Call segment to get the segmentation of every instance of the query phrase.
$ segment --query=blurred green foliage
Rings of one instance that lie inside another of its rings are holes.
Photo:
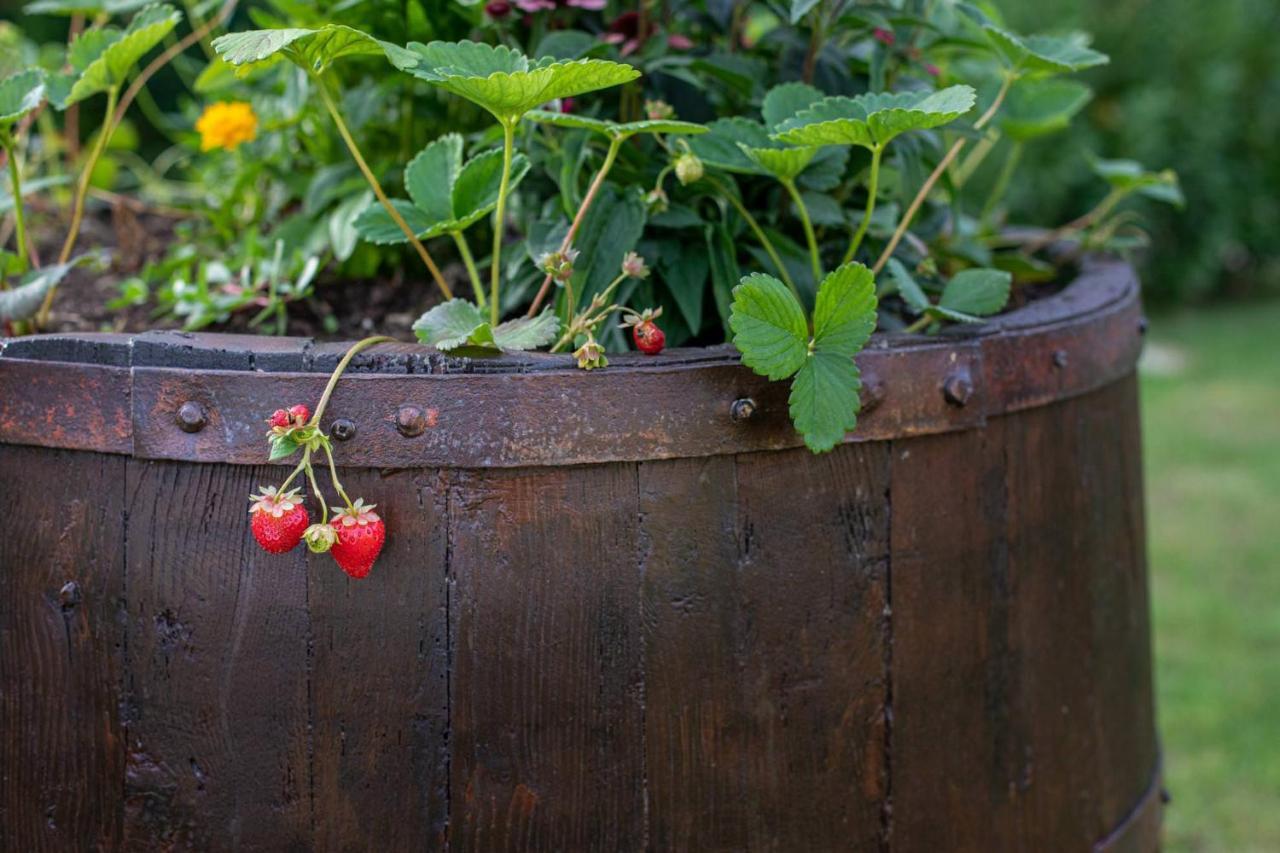
[[[1142,205],[1143,225],[1151,234],[1153,247],[1144,279],[1149,301],[1195,300],[1213,296],[1280,293],[1280,70],[1280,3],[1270,0],[1026,0],[1003,4],[1010,23],[1020,29],[1086,29],[1094,35],[1094,46],[1113,57],[1110,65],[1090,71],[1084,79],[1097,89],[1097,97],[1066,134],[1030,146],[1016,182],[1016,220],[1064,221],[1095,204],[1102,192],[1081,163],[1085,150],[1104,156],[1128,156],[1155,167],[1177,169],[1187,198],[1186,212],[1151,203]]]

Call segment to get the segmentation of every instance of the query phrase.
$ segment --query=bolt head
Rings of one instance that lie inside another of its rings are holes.
[[[947,377],[943,385],[943,393],[946,400],[950,405],[957,407],[965,407],[971,398],[975,388],[967,372],[956,373]]]
[[[735,422],[745,422],[751,419],[757,410],[757,405],[753,398],[741,398],[732,403],[730,409],[730,417]]]
[[[1069,355],[1067,351],[1062,349],[1054,351],[1052,358],[1053,364],[1056,368],[1063,369],[1069,364]]]
[[[186,401],[179,408],[176,414],[176,421],[180,429],[188,433],[195,433],[201,431],[207,424],[208,420],[207,411],[201,403],[194,401]]]
[[[860,397],[861,401],[860,411],[864,414],[871,412],[882,404],[886,396],[887,390],[884,382],[878,375],[866,372],[863,376],[863,383]]]
[[[331,428],[331,434],[334,439],[345,442],[353,438],[356,434],[357,429],[355,423],[349,419],[341,418],[334,421]]]
[[[396,428],[404,437],[415,437],[420,435],[425,431],[427,423],[426,415],[420,407],[406,404],[398,408],[395,419]]]

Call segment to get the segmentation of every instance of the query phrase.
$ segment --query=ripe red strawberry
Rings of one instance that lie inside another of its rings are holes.
[[[640,314],[628,313],[624,319],[623,327],[631,327],[633,340],[638,350],[648,355],[655,355],[661,352],[665,345],[665,334],[658,326],[655,321],[662,314],[662,308],[655,309],[646,309]]]
[[[277,554],[287,552],[298,545],[309,522],[309,516],[297,489],[281,493],[273,487],[265,487],[260,494],[251,496],[251,529],[255,539],[266,552]]]
[[[288,413],[295,426],[304,426],[311,418],[311,410],[305,405],[299,404],[289,408]]]
[[[365,505],[362,499],[357,499],[349,509],[334,508],[335,515],[331,523],[337,534],[337,540],[329,551],[342,570],[353,578],[360,579],[368,575],[385,542],[385,524],[373,510],[375,505]]]
[[[285,409],[277,409],[268,420],[269,425],[276,428],[284,429],[290,427],[290,415]]]

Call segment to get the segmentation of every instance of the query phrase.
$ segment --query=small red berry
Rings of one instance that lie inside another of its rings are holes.
[[[292,419],[295,426],[304,426],[311,418],[311,411],[305,404],[296,404],[288,410],[289,414]]]
[[[648,355],[655,355],[661,352],[665,345],[665,334],[658,326],[655,321],[662,314],[662,308],[655,309],[646,309],[639,314],[629,313],[624,316],[622,327],[630,327],[632,331],[632,337],[637,349]]]
[[[491,2],[487,3],[484,8],[487,15],[493,18],[498,19],[504,18],[511,13],[511,4],[505,0],[491,0]]]
[[[290,415],[285,409],[277,409],[271,416],[268,421],[270,426],[283,429],[290,427]]]
[[[890,30],[883,28],[875,28],[873,34],[876,40],[887,46],[891,46],[895,44],[896,40],[895,34]]]
[[[266,487],[260,494],[251,496],[251,530],[257,542],[265,551],[275,554],[284,553],[291,550],[299,544],[309,523],[309,515],[297,490],[280,493],[273,487]]]
[[[330,553],[343,571],[353,578],[360,579],[368,575],[385,542],[385,524],[373,510],[375,505],[365,505],[362,499],[357,499],[351,507],[343,509],[336,508],[331,524],[337,534],[337,540],[330,549]]]

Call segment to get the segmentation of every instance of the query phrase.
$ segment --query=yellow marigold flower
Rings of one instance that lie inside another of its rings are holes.
[[[206,107],[194,126],[201,136],[201,151],[207,151],[217,148],[222,148],[229,151],[233,150],[242,143],[255,139],[258,121],[250,105],[244,102],[219,102]]]

